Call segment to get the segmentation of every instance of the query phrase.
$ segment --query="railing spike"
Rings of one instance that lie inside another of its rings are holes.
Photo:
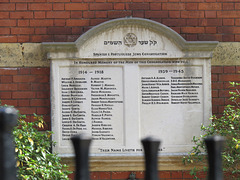
[[[148,137],[141,140],[141,141],[144,148],[145,160],[145,180],[158,180],[158,151],[160,144],[160,140],[156,138],[152,137]]]
[[[222,165],[222,157],[221,153],[223,148],[224,142],[225,141],[223,137],[219,136],[212,136],[207,138],[206,137],[205,141],[207,149],[208,155],[208,163],[209,167],[208,172],[208,179],[211,180],[223,180]]]
[[[0,109],[0,175],[2,180],[16,180],[16,156],[14,148],[15,147],[13,142],[12,131],[13,127],[17,125],[17,112],[14,108],[8,107],[3,107],[1,108]]]
[[[75,153],[75,159],[76,169],[75,180],[89,180],[89,150],[91,141],[91,137],[87,136],[88,135],[80,134],[82,135],[77,135],[72,137],[71,139],[74,147]]]

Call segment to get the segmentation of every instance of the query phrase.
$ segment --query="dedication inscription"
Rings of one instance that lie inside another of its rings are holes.
[[[123,96],[122,73],[122,67],[105,67],[93,66],[91,67],[61,67],[59,70],[60,74],[61,96],[62,111],[61,126],[62,130],[61,137],[61,145],[65,145],[67,141],[69,141],[71,136],[81,133],[91,134],[92,137],[96,144],[100,144],[106,141],[111,145],[123,145],[123,136],[121,132],[123,132],[123,125],[122,121],[123,117]]]
[[[70,137],[80,133],[85,133],[92,136],[91,155],[98,156],[112,155],[117,156],[142,155],[143,151],[140,141],[141,138],[151,135],[158,137],[162,140],[160,151],[169,155],[189,152],[193,145],[191,141],[193,136],[199,136],[201,124],[206,124],[211,114],[211,61],[212,51],[216,46],[217,42],[197,42],[191,43],[186,41],[174,31],[161,24],[149,20],[135,18],[117,19],[93,28],[84,34],[75,43],[48,43],[44,44],[48,52],[48,57],[51,61],[51,96],[53,140],[58,143],[54,149],[61,156],[73,156]]]

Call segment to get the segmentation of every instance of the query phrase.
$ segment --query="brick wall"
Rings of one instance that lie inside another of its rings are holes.
[[[216,40],[222,42],[240,42],[240,2],[233,0],[1,0],[0,5],[0,43],[49,42],[73,42],[82,34],[94,26],[111,19],[120,18],[128,16],[138,17],[150,19],[166,25],[174,30],[187,40],[192,41],[209,41]],[[44,116],[50,128],[50,98],[49,67],[20,67],[6,68],[9,66],[0,67],[0,99],[3,104],[13,105],[20,110],[22,114],[27,114],[29,119],[32,120],[32,114],[36,113]],[[212,66],[212,92],[213,114],[220,115],[225,105],[229,103],[228,100],[229,81],[239,81],[240,77],[240,66],[231,65]],[[128,179],[130,172],[91,172],[91,179]],[[160,171],[160,177],[164,179],[192,179],[188,171]],[[136,172],[136,179],[143,179],[143,172]],[[199,178],[205,179],[206,174],[199,174]]]
[[[3,105],[5,104],[15,106],[21,113],[27,115],[29,121],[31,121],[33,117],[33,112],[39,115],[43,115],[50,128],[50,91],[49,76],[50,72],[49,68],[0,68],[0,99]]]
[[[0,7],[0,42],[26,42],[67,41],[74,41],[84,32],[94,26],[111,19],[129,16],[151,19],[164,24],[170,27],[183,36],[187,40],[197,40],[240,41],[240,2],[235,0],[146,0],[1,0]]]

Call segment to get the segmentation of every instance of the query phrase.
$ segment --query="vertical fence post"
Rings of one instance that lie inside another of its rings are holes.
[[[85,135],[81,134],[82,135],[77,135],[72,137],[71,139],[74,147],[75,153],[75,159],[76,169],[75,180],[89,180],[89,149],[91,141],[91,138]]]
[[[220,136],[213,136],[205,139],[206,147],[207,147],[208,157],[209,170],[208,171],[208,179],[211,180],[223,180],[222,165],[222,156],[221,154],[224,142],[224,138]]]
[[[158,151],[160,144],[160,140],[157,139],[152,137],[148,137],[141,140],[141,141],[144,148],[145,160],[145,180],[158,180]]]
[[[14,147],[15,147],[13,142],[12,131],[13,127],[16,126],[17,122],[17,111],[13,108],[7,107],[4,107],[0,108],[0,179],[5,180],[16,180],[16,157]]]

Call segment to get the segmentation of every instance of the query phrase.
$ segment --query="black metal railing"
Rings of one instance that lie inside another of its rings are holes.
[[[13,127],[17,124],[17,112],[15,109],[8,107],[0,108],[0,180],[16,180],[16,156],[14,151],[14,147],[12,135],[12,131]],[[91,137],[81,134],[82,135],[77,135],[71,138],[75,152],[76,169],[75,174],[75,180],[90,180],[89,169],[89,152],[91,141]],[[222,159],[221,154],[224,142],[224,138],[220,136],[213,136],[205,139],[208,155],[208,163],[209,167],[208,174],[208,180],[223,180],[222,165]],[[158,175],[158,150],[161,142],[158,138],[148,137],[141,140],[144,149],[145,161],[145,180],[157,180],[161,178]]]

